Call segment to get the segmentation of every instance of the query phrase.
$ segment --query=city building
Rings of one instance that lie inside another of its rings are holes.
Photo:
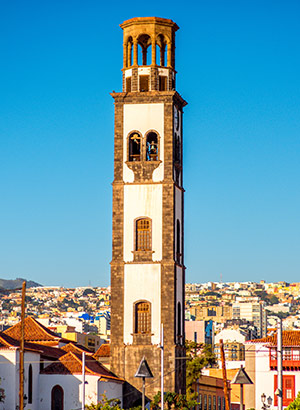
[[[273,406],[277,407],[277,396],[275,393],[277,389],[277,334],[263,338],[249,341],[246,342],[245,361],[248,374],[254,384],[245,386],[245,400],[246,408],[262,408],[261,397],[264,394],[272,399]],[[283,406],[286,407],[295,399],[300,389],[300,331],[282,331],[282,339],[283,377]]]
[[[228,304],[224,304],[220,305],[216,304],[205,304],[205,306],[198,305],[198,306],[193,307],[189,308],[191,315],[195,316],[195,317],[197,321],[208,320],[212,320],[217,323],[225,323],[227,320],[232,319],[232,306]]]
[[[214,377],[215,376],[200,375],[200,376],[193,386],[193,389],[196,393],[196,397],[197,405],[193,408],[196,410],[225,410],[224,382],[222,378]],[[230,390],[230,385],[228,382],[228,390]]]
[[[238,297],[232,305],[233,315],[233,319],[245,319],[249,321],[253,322],[257,329],[258,337],[265,337],[267,333],[267,320],[266,305],[264,301],[260,301],[258,297],[242,298]]]
[[[164,329],[165,373],[165,387],[166,391],[185,392],[185,361],[180,358],[185,357],[184,334],[185,276],[183,236],[183,218],[182,119],[185,102],[176,90],[175,49],[175,33],[179,28],[172,20],[154,17],[143,17],[128,20],[121,24],[124,36],[123,45],[123,92],[112,92],[115,106],[114,176],[113,187],[113,243],[111,267],[111,370],[141,391],[142,381],[134,376],[143,357],[145,357],[154,376],[154,380],[146,390],[150,398],[160,390],[161,348],[161,323]]]
[[[214,341],[214,323],[212,320],[202,321],[196,321],[186,320],[185,323],[185,338],[187,341],[191,341],[199,343],[204,343],[208,344],[213,345]]]
[[[81,346],[66,342],[60,339],[60,346],[51,346],[52,340],[47,339],[47,333],[43,333],[40,329],[33,324],[32,329],[36,334],[30,338],[35,340],[39,334],[42,338],[41,343],[25,342],[24,347],[24,400],[25,408],[36,410],[78,409],[82,407],[82,353],[85,352],[85,378],[86,382],[85,393],[85,401],[86,405],[99,402],[104,391],[108,399],[119,398],[122,405],[122,388],[124,381],[113,374],[91,355],[94,354]],[[0,385],[0,410],[19,409],[19,374],[20,352],[20,341],[4,333],[0,333]],[[14,328],[14,334],[18,336],[16,332]],[[50,333],[49,337],[54,336]]]

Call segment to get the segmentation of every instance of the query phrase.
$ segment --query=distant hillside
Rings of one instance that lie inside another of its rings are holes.
[[[33,281],[27,281],[26,279],[20,278],[15,278],[17,279],[13,280],[0,279],[0,289],[12,289],[21,288],[22,286],[23,281],[26,281],[26,286],[27,288],[41,286],[43,286]]]

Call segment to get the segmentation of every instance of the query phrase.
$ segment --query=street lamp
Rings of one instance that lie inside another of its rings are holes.
[[[266,397],[265,393],[262,393],[261,397],[262,405],[262,410],[266,410],[270,408],[272,404],[273,399],[271,398],[273,397],[269,396],[267,399]],[[267,400],[267,403],[269,404],[266,404],[266,398]]]

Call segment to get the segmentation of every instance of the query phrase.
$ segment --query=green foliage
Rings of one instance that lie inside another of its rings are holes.
[[[120,406],[120,400],[118,399],[107,399],[106,395],[104,394],[103,394],[100,401],[96,404],[93,404],[86,406],[85,407],[86,410],[121,410]]]
[[[279,303],[279,299],[275,295],[271,294],[269,294],[265,291],[255,291],[255,293],[260,299],[264,301],[269,305],[277,304]]]
[[[6,391],[2,388],[0,388],[0,404],[2,401],[2,403],[4,402],[6,397],[5,392]],[[0,377],[0,381],[1,383],[1,379]]]
[[[204,296],[212,296],[221,297],[221,294],[217,292],[213,291],[206,291],[208,292],[204,293]]]
[[[289,404],[289,407],[288,405],[287,410],[299,410],[300,408],[300,392],[298,392],[297,396],[293,402]]]
[[[193,388],[193,383],[195,383],[201,374],[202,369],[205,367],[214,365],[216,363],[216,359],[213,351],[211,345],[193,342],[186,342],[186,355],[188,358],[186,365],[186,381],[187,397],[188,401],[195,400],[197,394],[196,393]]]
[[[179,394],[172,392],[165,392],[164,395],[164,408],[168,409],[169,410],[173,409],[176,410],[188,410],[193,407],[195,406],[196,402],[194,401],[188,401],[186,395]],[[160,410],[161,408],[161,392],[158,392],[154,397],[154,398],[150,404],[150,409],[153,410]]]

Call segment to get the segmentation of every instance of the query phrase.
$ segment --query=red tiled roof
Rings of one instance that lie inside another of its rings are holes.
[[[106,343],[105,343],[101,345],[95,353],[93,357],[97,358],[98,357],[110,357],[110,344]]]
[[[28,350],[35,351],[41,354],[42,357],[47,358],[56,359],[64,355],[65,355],[65,351],[59,348],[44,345],[35,343],[25,342],[24,345],[25,350]],[[2,332],[0,332],[0,348],[10,348],[10,347],[18,349],[20,346],[20,341],[13,338],[9,336]]]
[[[54,345],[58,343],[61,339],[57,334],[48,329],[32,317],[25,317],[24,329],[24,333],[25,341],[32,342],[42,342],[48,345]],[[4,331],[4,333],[13,338],[20,341],[21,335],[21,321],[15,325]]]
[[[71,342],[60,348],[66,352],[71,352],[79,354],[81,354],[84,352],[88,355],[92,356],[94,353],[84,346]]]
[[[0,347],[14,347],[18,348],[19,346],[19,341],[17,341],[11,337],[2,332],[0,334]]]
[[[72,352],[68,352],[68,353],[61,357],[60,357],[58,362],[51,364],[44,369],[41,373],[46,374],[82,374],[82,363],[81,356]],[[85,360],[85,370],[86,374],[90,375],[94,375],[105,378],[111,379],[122,382],[123,380],[117,377],[107,369],[98,362],[92,357],[88,356]]]
[[[287,347],[291,347],[295,346],[300,347],[300,329],[299,331],[295,330],[291,331],[283,331],[282,334],[282,345]],[[277,333],[274,334],[274,335],[259,339],[255,339],[247,341],[246,343],[263,343],[267,344],[271,346],[276,346],[277,344]]]

